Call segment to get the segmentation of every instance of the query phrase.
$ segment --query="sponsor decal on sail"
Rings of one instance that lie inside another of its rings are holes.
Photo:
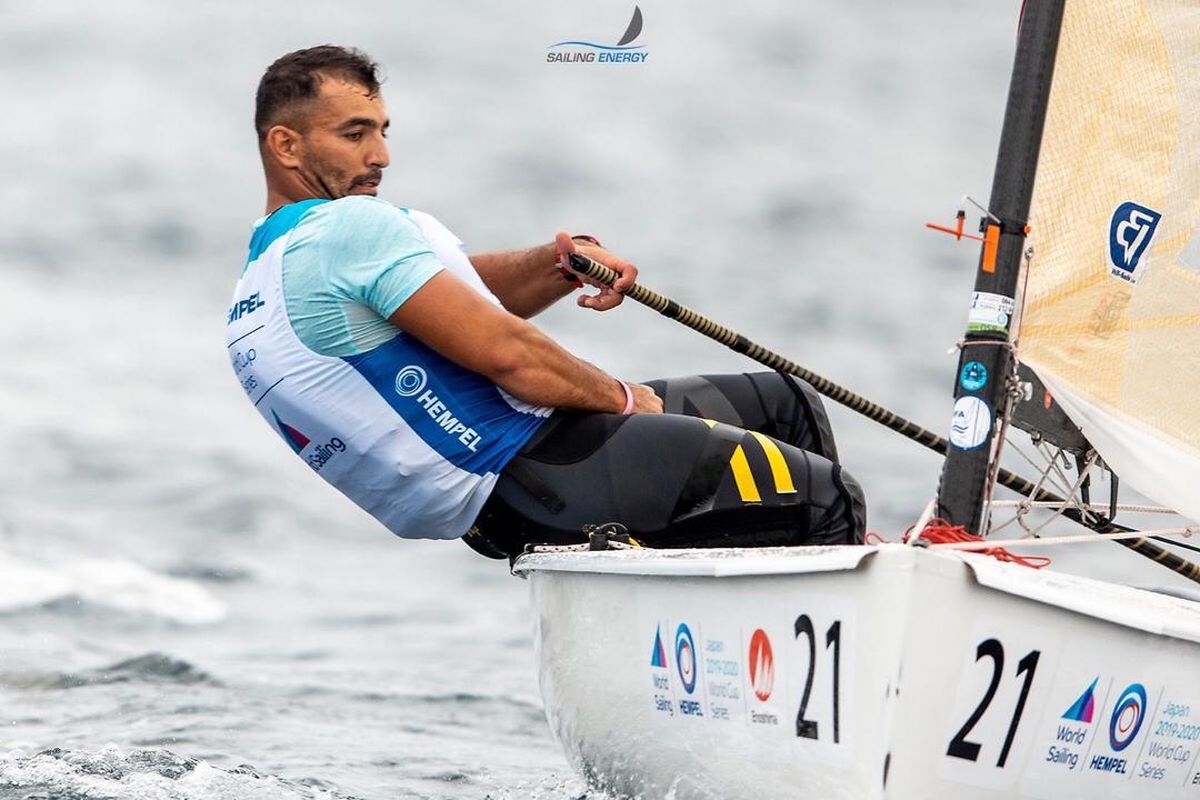
[[[1131,202],[1124,202],[1114,211],[1110,224],[1109,241],[1110,275],[1135,284],[1142,273],[1137,271],[1140,264],[1152,241],[1162,214],[1147,207]]]

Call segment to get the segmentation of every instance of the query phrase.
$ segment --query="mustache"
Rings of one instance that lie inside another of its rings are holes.
[[[365,175],[359,176],[352,180],[351,185],[354,186],[372,182],[379,183],[382,179],[382,170],[375,170]]]

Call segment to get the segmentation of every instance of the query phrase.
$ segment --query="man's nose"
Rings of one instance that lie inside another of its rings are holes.
[[[375,138],[375,144],[368,156],[368,164],[371,168],[378,169],[386,168],[390,163],[390,158],[386,141],[381,135]]]

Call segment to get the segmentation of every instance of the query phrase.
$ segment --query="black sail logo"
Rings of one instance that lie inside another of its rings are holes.
[[[645,45],[632,43],[641,35],[643,28],[643,16],[639,6],[635,6],[631,19],[624,33],[615,45],[579,39],[564,40],[551,45],[548,49],[546,59],[548,63],[623,64],[644,64],[648,57]]]
[[[640,7],[635,6],[633,16],[625,33],[617,43],[617,46],[623,46],[628,44],[637,38],[642,31],[643,21]]]

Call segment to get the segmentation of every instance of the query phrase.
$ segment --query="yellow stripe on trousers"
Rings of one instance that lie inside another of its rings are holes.
[[[752,436],[760,443],[767,457],[775,484],[775,489],[778,494],[787,494],[796,493],[796,489],[784,456],[776,443],[766,436],[758,432],[751,431]]]
[[[761,496],[755,482],[746,456],[743,447],[739,444],[735,449],[730,459],[730,465],[741,500],[746,503],[761,502]],[[704,419],[705,423],[711,428],[717,424],[714,420]]]

